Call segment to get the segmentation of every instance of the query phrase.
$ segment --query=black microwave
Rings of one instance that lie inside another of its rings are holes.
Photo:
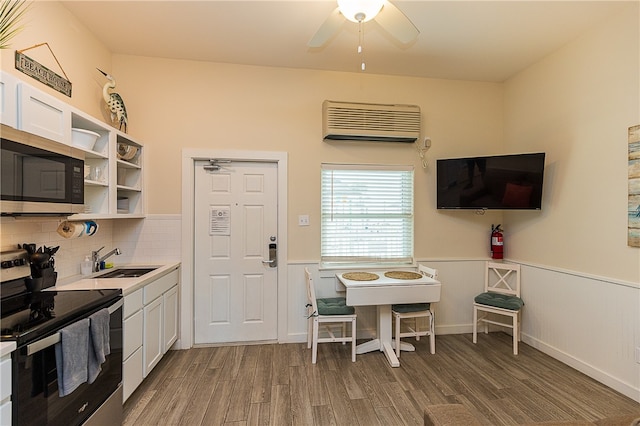
[[[84,212],[84,154],[78,149],[3,125],[0,140],[0,199],[1,215],[65,215]]]

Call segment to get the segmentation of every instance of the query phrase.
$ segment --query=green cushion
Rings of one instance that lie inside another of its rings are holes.
[[[485,292],[475,297],[475,302],[480,304],[487,305],[510,310],[517,311],[521,309],[524,304],[523,300],[519,297],[506,295],[498,293],[489,292]]]
[[[346,305],[346,299],[343,297],[337,297],[333,298],[325,298],[317,299],[318,315],[350,315],[355,313],[355,308],[351,306]]]
[[[400,304],[392,305],[392,310],[396,312],[402,313],[415,312],[429,310],[430,306],[430,303],[417,303],[413,304]]]

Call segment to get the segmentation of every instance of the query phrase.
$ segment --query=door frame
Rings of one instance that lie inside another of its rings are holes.
[[[190,349],[194,343],[194,235],[195,231],[194,214],[195,162],[199,160],[218,159],[237,161],[250,161],[277,164],[278,195],[277,206],[278,245],[277,312],[277,334],[278,342],[283,342],[286,338],[287,332],[286,328],[288,312],[287,308],[288,280],[287,262],[288,258],[287,245],[287,210],[288,206],[287,197],[288,181],[287,183],[288,156],[286,152],[203,149],[182,149],[182,190],[181,275],[180,298],[180,337],[178,347],[182,349]]]

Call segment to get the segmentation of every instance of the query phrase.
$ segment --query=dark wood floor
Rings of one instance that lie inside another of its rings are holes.
[[[636,414],[640,417],[640,404],[522,343],[519,356],[512,355],[510,336],[502,333],[479,336],[477,346],[471,342],[471,335],[453,335],[437,336],[436,355],[429,354],[428,339],[417,342],[417,352],[402,352],[400,368],[391,368],[381,352],[358,355],[356,363],[350,362],[350,348],[337,343],[319,344],[318,364],[311,365],[311,355],[305,344],[234,346],[170,351],[125,404],[125,425],[211,425],[226,424],[251,425],[422,425],[424,408],[431,404],[458,403],[465,405],[483,425],[507,425],[570,420],[595,421],[608,417]]]

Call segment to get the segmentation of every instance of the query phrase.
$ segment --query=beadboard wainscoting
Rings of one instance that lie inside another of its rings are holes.
[[[525,302],[522,323],[522,341],[561,361],[635,400],[640,402],[640,364],[634,360],[635,349],[640,346],[640,285],[601,277],[595,277],[575,272],[522,263],[522,296]],[[472,333],[472,302],[474,297],[482,291],[484,283],[484,260],[438,260],[418,260],[438,270],[442,286],[441,301],[433,305],[435,313],[436,335]],[[344,271],[320,270],[318,262],[291,262],[288,266],[288,342],[306,342],[306,289],[304,279],[304,268],[308,267],[314,276],[318,297],[333,297],[345,294],[337,291],[335,274]],[[375,333],[376,320],[374,307],[357,307],[357,338],[371,338]]]
[[[640,365],[635,358],[635,352],[640,346],[640,284],[623,282],[602,277],[589,276],[571,271],[556,270],[540,266],[522,263],[522,297],[525,302],[522,323],[522,341],[546,353],[635,400],[640,402]]]

